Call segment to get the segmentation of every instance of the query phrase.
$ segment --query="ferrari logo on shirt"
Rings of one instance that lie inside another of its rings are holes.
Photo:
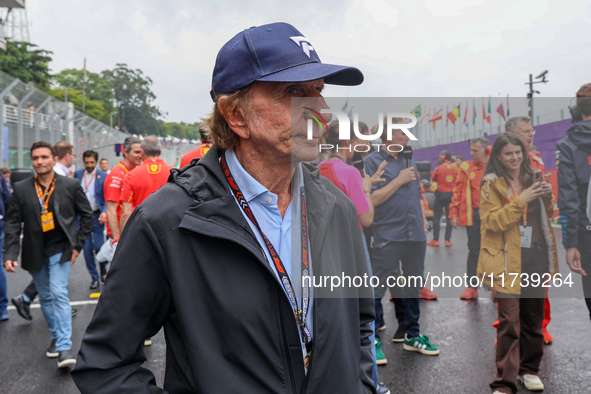
[[[470,179],[474,179],[475,178],[475,174],[476,173],[472,172],[470,174]]]
[[[160,173],[161,169],[161,164],[152,164],[148,165],[148,173],[151,174],[156,174]]]

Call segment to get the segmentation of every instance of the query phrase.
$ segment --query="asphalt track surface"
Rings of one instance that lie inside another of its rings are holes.
[[[402,350],[402,345],[392,343],[391,338],[396,328],[393,306],[385,297],[383,302],[386,316],[387,329],[381,335],[388,364],[379,367],[380,380],[395,393],[490,393],[488,385],[495,375],[495,330],[491,324],[496,318],[496,305],[485,290],[481,290],[479,300],[463,301],[458,298],[463,288],[434,289],[441,297],[436,301],[421,301],[421,330],[441,351],[440,356],[426,356]],[[545,393],[591,393],[591,323],[582,295],[579,276],[573,275],[574,286],[551,289],[552,321],[548,328],[554,339],[554,343],[545,347],[540,375],[546,386]],[[51,339],[40,309],[35,304],[31,310],[33,321],[24,321],[11,306],[8,310],[10,320],[0,323],[0,393],[78,393],[68,371],[57,369],[56,359],[47,359],[44,353]],[[78,351],[84,331],[92,316],[97,298],[90,298],[93,291],[88,288],[90,281],[82,255],[72,269],[70,280],[70,298],[78,312],[73,321],[73,348]],[[467,252],[465,230],[461,229],[452,233],[453,247],[427,247],[426,270],[432,275],[464,275]],[[165,342],[162,330],[153,340],[153,346],[144,348],[148,361],[143,365],[153,371],[159,386],[163,383],[165,360]],[[25,288],[31,278],[20,266],[16,274],[7,273],[9,298],[16,296]],[[564,261],[564,250],[559,246],[560,271],[564,274],[570,272]],[[555,229],[555,234],[559,240],[559,230]],[[522,387],[520,393],[530,392]]]

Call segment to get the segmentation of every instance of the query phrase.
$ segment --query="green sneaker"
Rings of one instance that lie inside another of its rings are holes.
[[[383,345],[380,340],[376,338],[375,343],[376,364],[379,365],[383,365],[387,364],[387,359],[385,355],[382,350]]]
[[[426,355],[438,355],[440,352],[438,348],[430,343],[428,336],[419,335],[418,337],[410,338],[405,334],[403,349],[410,351],[419,352]]]

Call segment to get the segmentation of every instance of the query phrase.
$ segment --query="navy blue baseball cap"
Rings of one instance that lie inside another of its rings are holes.
[[[297,29],[286,23],[275,23],[247,29],[239,33],[226,43],[219,51],[213,73],[211,95],[212,99],[219,95],[233,93],[255,81],[274,82],[306,82],[324,78],[325,83],[330,84],[352,86],[362,84],[364,77],[360,70],[356,68],[322,63],[314,47]]]

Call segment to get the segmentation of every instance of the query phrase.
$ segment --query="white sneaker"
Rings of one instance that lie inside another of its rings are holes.
[[[528,390],[533,391],[540,391],[544,390],[544,385],[541,380],[537,375],[529,374],[525,374],[522,376],[518,376],[518,381],[522,383]]]

